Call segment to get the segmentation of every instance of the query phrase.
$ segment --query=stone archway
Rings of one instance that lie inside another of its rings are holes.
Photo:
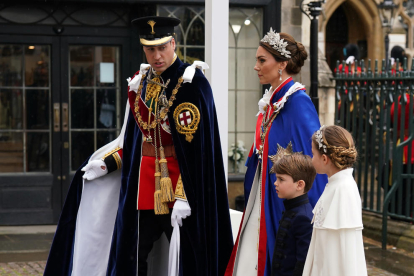
[[[328,21],[326,26],[325,39],[325,54],[327,62],[332,72],[336,66],[337,60],[343,60],[343,47],[349,42],[349,26],[345,10],[342,4],[335,11]]]
[[[384,44],[383,33],[376,3],[372,0],[328,0],[324,8],[325,14],[320,19],[319,29],[323,34],[325,45],[325,52],[328,60],[330,60],[330,66],[334,66],[332,60],[339,57],[343,58],[341,47],[348,43],[354,43],[359,45],[361,50],[362,58],[366,60],[370,59],[372,60],[384,58]],[[339,20],[338,16],[342,16],[344,26],[338,25]],[[336,44],[335,41],[338,37],[342,37]],[[339,49],[330,48],[335,47]]]

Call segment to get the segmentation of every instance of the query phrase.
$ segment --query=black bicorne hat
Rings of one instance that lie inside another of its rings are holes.
[[[174,34],[174,27],[180,24],[180,20],[178,18],[168,17],[148,16],[150,17],[143,17],[135,19],[131,21],[132,25],[138,29],[141,44],[145,46],[158,46],[169,42]]]
[[[344,46],[343,51],[345,59],[346,59],[350,56],[354,56],[355,58],[355,59],[359,60],[359,47],[355,44],[350,43],[350,44],[345,45],[345,48]]]
[[[394,46],[391,50],[391,57],[395,59],[399,59],[399,62],[403,63],[406,56],[404,48],[401,48],[403,47],[396,45],[398,46]]]

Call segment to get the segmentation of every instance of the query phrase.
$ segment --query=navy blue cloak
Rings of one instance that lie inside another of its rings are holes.
[[[191,83],[183,83],[177,94],[168,114],[174,146],[176,152],[186,196],[191,208],[191,215],[183,220],[183,225],[180,229],[181,248],[180,253],[180,275],[223,275],[230,257],[233,245],[225,176],[216,112],[211,87],[201,71],[197,70]],[[141,155],[141,132],[130,110],[124,138],[123,149],[123,160],[119,204],[115,222],[108,264],[107,275],[136,275],[137,263],[138,215],[137,207],[138,175]],[[76,228],[76,219],[82,193],[82,172],[78,169],[71,184],[54,239],[46,267],[44,275],[71,275],[74,239]],[[173,114],[176,107],[182,103],[193,103],[200,112],[200,122],[191,142],[186,141],[185,136],[177,131]],[[188,64],[184,64],[178,59],[166,70],[160,75],[164,80],[171,79],[166,92],[169,99],[173,90]]]

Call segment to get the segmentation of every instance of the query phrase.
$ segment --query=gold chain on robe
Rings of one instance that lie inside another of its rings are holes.
[[[151,100],[151,105],[149,109],[150,117],[152,110],[152,105],[154,102],[155,119],[157,126],[154,130],[155,165],[155,182],[154,205],[154,211],[156,215],[167,214],[169,213],[168,203],[175,201],[171,178],[169,176],[168,168],[161,139],[161,131],[160,126],[162,118],[160,118],[160,106],[158,103],[160,94],[163,94],[169,82],[169,79],[165,85],[161,85],[160,81],[163,80],[157,76],[148,82],[146,92],[151,94],[149,98],[147,93],[146,96],[146,101]],[[158,159],[158,146],[160,150],[160,159]],[[159,139],[159,143],[157,148],[157,134]]]

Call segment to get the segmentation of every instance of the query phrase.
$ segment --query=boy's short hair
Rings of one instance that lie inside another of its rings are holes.
[[[294,182],[301,180],[305,182],[304,193],[308,192],[311,188],[313,184],[314,180],[316,176],[316,171],[312,163],[312,160],[310,156],[300,153],[296,152],[291,155],[285,155],[274,164],[272,170],[279,174],[285,174],[291,176]]]

